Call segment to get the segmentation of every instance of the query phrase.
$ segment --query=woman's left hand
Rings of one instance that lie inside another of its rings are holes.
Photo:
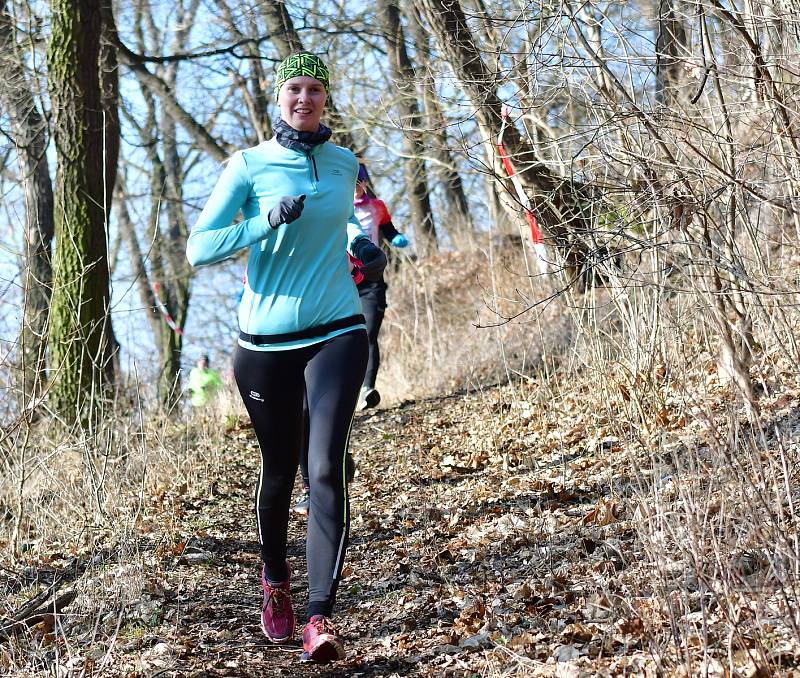
[[[355,241],[351,247],[353,254],[362,264],[361,270],[366,280],[373,282],[380,280],[382,274],[387,264],[387,258],[384,252],[370,241],[368,237],[361,237]]]

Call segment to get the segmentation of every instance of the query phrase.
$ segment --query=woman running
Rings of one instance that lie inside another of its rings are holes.
[[[376,388],[377,375],[380,364],[380,356],[378,339],[387,304],[386,300],[387,284],[382,275],[374,279],[365,279],[357,285],[366,321],[369,341],[369,355],[366,373],[360,394],[358,409],[363,410],[377,406],[380,401],[380,395]],[[367,191],[368,176],[364,165],[360,165],[354,197],[354,210],[363,230],[375,245],[380,247],[384,239],[397,249],[408,246],[407,238],[396,229],[385,203],[377,197],[371,197]]]
[[[239,309],[239,340],[234,359],[234,374],[261,448],[261,469],[256,492],[257,525],[262,561],[262,629],[269,640],[280,644],[292,640],[296,620],[290,598],[291,572],[286,557],[290,498],[302,442],[304,392],[307,396],[310,500],[306,550],[309,585],[309,601],[303,633],[304,660],[328,661],[345,657],[342,642],[331,620],[348,538],[349,508],[344,466],[351,425],[367,361],[368,341],[358,293],[350,275],[347,252],[364,264],[364,276],[379,279],[387,259],[361,230],[351,204],[359,166],[353,153],[327,142],[332,132],[320,122],[330,90],[328,69],[320,58],[304,51],[289,57],[278,65],[275,90],[282,118],[274,125],[275,137],[255,147],[235,153],[225,167],[188,240],[187,256],[192,265],[211,264],[249,247],[246,285]],[[240,209],[245,219],[235,224],[230,223]]]

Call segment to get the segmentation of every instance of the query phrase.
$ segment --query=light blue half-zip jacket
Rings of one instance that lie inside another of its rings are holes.
[[[353,211],[353,197],[358,168],[357,160],[351,151],[326,142],[313,147],[309,154],[284,147],[273,138],[252,148],[235,153],[227,163],[188,239],[187,258],[193,266],[215,263],[246,247],[249,251],[245,289],[239,307],[239,325],[242,332],[252,335],[277,335],[307,330],[361,313],[360,299],[349,270],[347,251],[357,239],[366,237]],[[272,230],[266,216],[282,196],[295,196],[306,194],[302,215],[295,221]],[[284,342],[254,344],[239,338],[240,346],[254,350],[286,350],[314,344],[365,325],[355,324],[317,337]],[[240,209],[245,219],[232,223]]]

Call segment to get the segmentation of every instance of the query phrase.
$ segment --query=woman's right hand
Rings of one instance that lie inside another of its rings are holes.
[[[298,219],[302,212],[304,207],[305,193],[297,196],[283,196],[279,201],[269,212],[267,217],[269,224],[273,229],[277,229],[281,224],[288,224]]]

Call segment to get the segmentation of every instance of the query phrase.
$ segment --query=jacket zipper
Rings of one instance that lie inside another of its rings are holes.
[[[319,181],[319,176],[318,178],[317,168],[314,156],[312,155],[311,154],[311,159],[313,167],[315,179],[318,184]]]

